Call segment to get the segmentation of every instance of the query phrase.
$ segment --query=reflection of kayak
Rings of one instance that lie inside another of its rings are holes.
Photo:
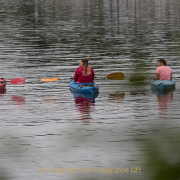
[[[95,105],[95,99],[98,95],[98,93],[93,94],[91,93],[78,93],[70,90],[71,94],[74,96],[74,100],[76,108],[77,108],[81,115],[80,121],[81,120],[85,123],[89,123],[92,118],[91,119],[90,113],[95,109],[93,108]]]
[[[153,88],[151,88],[152,93],[159,95],[165,95],[169,94],[169,93],[174,91],[175,90],[175,86],[174,88],[167,90],[163,91],[159,89]]]
[[[6,81],[5,83],[6,79],[7,78],[1,78],[0,81],[0,90],[5,90],[6,86]]]
[[[6,94],[6,89],[2,90],[0,90],[0,99],[2,95],[3,98],[4,95],[2,94]]]
[[[156,89],[162,91],[162,92],[176,88],[175,87],[175,81],[173,80],[152,80],[151,83],[151,87],[152,89]]]
[[[92,83],[77,83],[73,80],[69,83],[70,89],[71,91],[79,93],[88,94],[94,94],[98,93],[99,89],[98,85],[94,82]]]

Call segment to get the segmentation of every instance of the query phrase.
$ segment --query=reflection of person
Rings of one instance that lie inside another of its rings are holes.
[[[156,77],[151,77],[151,79],[158,80],[172,80],[172,69],[167,66],[166,67],[166,62],[165,60],[161,58],[161,59],[158,60],[158,64],[157,64],[158,66],[155,73],[156,75]]]
[[[94,72],[92,68],[90,68],[88,63],[89,57],[85,57],[87,58],[82,58],[84,59],[80,60],[79,65],[80,66],[76,71],[74,76],[74,80],[78,83],[92,83],[94,79]]]
[[[172,107],[173,93],[171,92],[165,95],[156,95],[158,104],[160,118],[165,119],[167,119],[167,115],[170,110],[171,109],[172,109],[171,105]]]
[[[93,118],[91,118],[90,114],[93,110],[93,108],[95,105],[95,99],[87,98],[89,97],[85,98],[87,97],[77,96],[79,97],[75,97],[75,105],[80,113],[81,113],[81,120],[84,122],[91,122],[89,121]]]
[[[172,102],[173,97],[173,93],[171,92],[165,95],[156,95],[158,104],[159,106],[159,110],[163,111],[167,111],[168,108]]]

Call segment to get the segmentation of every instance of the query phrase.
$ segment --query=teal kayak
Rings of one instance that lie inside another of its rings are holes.
[[[99,87],[95,82],[91,83],[78,83],[73,80],[69,83],[70,89],[70,90],[77,93],[90,94],[95,94],[99,92]]]
[[[173,80],[152,80],[151,83],[151,87],[152,89],[156,89],[162,91],[167,91],[175,88],[175,81]]]

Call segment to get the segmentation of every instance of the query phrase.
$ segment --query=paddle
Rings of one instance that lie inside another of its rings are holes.
[[[123,80],[124,78],[124,74],[120,72],[121,73],[114,73],[110,74],[107,76],[105,77],[112,80]],[[49,78],[45,79],[41,79],[41,81],[46,82],[50,82],[58,80],[63,80],[72,79],[74,78],[61,78],[63,79],[59,78]]]
[[[0,81],[0,83],[6,82],[10,82],[11,84],[18,85],[26,83],[25,82],[25,78],[15,78],[9,81]]]
[[[146,78],[142,76],[143,77],[134,77],[129,79],[129,81],[142,81],[148,79],[152,79],[150,78]]]
[[[146,78],[142,76],[143,77],[134,77],[129,79],[129,81],[142,81],[147,79],[151,79],[154,80],[151,78],[147,78],[146,76]],[[172,79],[179,78],[180,78],[180,77],[175,77]]]
[[[46,82],[51,82],[59,80],[70,80],[74,78],[48,78],[46,79],[41,79],[41,81]]]
[[[113,80],[123,80],[124,78],[124,74],[120,72],[119,73],[117,72],[118,73],[113,73],[108,75],[107,78]]]

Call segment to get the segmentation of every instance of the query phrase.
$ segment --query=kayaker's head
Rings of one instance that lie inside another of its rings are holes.
[[[81,59],[79,63],[79,66],[89,66],[88,62],[89,58],[89,55],[88,57]]]
[[[84,67],[84,71],[85,75],[90,75],[91,73],[88,61],[89,60],[89,56],[80,60],[79,65],[80,67]]]
[[[166,62],[163,58],[160,58],[158,61],[158,67],[161,66],[166,66],[167,63]]]

